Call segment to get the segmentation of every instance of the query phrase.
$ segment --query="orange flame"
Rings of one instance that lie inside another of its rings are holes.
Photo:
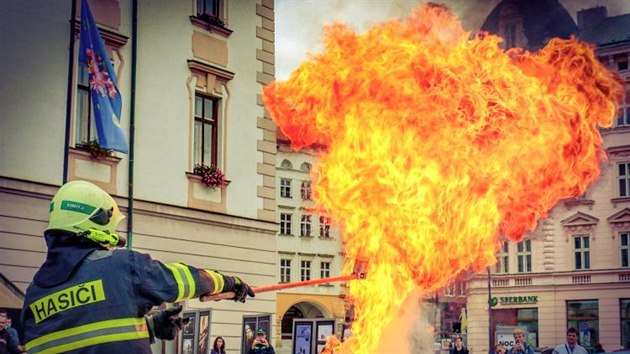
[[[580,196],[598,177],[605,154],[598,126],[610,126],[624,88],[617,77],[597,62],[592,47],[576,40],[553,39],[540,52],[504,51],[499,46],[501,39],[490,34],[472,39],[449,10],[439,5],[425,5],[414,11],[404,22],[389,21],[358,35],[341,23],[326,28],[325,51],[304,62],[286,82],[275,82],[264,89],[264,104],[295,149],[315,144],[326,146],[314,171],[314,194],[319,207],[328,211],[343,227],[346,252],[350,260],[360,256],[371,260],[367,279],[350,283],[350,292],[355,308],[352,339],[343,343],[338,350],[360,353],[374,353],[384,326],[394,318],[406,296],[416,287],[434,292],[465,271],[479,271],[494,263],[499,234],[518,242],[560,199]],[[351,271],[352,261],[344,271]]]

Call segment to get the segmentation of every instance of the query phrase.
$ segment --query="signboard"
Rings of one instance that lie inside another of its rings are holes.
[[[515,329],[520,328],[525,332],[525,338],[528,338],[527,329],[522,327],[512,326],[497,326],[495,333],[495,345],[501,345],[505,347],[509,350],[515,345],[515,341],[513,333]]]
[[[514,296],[496,297],[492,297],[489,301],[491,308],[499,304],[502,305],[509,305],[532,304],[536,304],[538,301],[538,296],[533,296]]]

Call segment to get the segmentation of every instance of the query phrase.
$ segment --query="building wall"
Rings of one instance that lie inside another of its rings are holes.
[[[278,206],[278,223],[281,213],[289,213],[293,215],[290,235],[284,235],[277,231],[277,265],[276,272],[280,281],[280,259],[291,259],[291,281],[301,281],[300,269],[302,260],[311,260],[311,279],[321,279],[320,266],[321,261],[331,262],[330,277],[340,275],[345,261],[341,255],[342,243],[339,225],[331,225],[330,238],[326,239],[319,237],[319,214],[314,211],[315,204],[314,200],[304,200],[301,196],[301,181],[311,181],[310,173],[301,169],[303,162],[315,166],[317,159],[315,151],[308,149],[297,151],[292,150],[285,141],[279,139],[278,154],[276,158],[277,168],[277,179],[276,194]],[[283,290],[277,294],[276,322],[277,333],[280,337],[281,321],[287,310],[292,306],[299,303],[307,303],[320,310],[324,317],[336,319],[336,333],[340,336],[345,318],[346,306],[344,300],[345,288],[341,282],[329,284],[306,286]],[[302,237],[300,233],[300,225],[301,215],[306,212],[312,215],[312,237]],[[282,197],[280,193],[280,179],[291,179],[292,198]],[[282,340],[279,345],[279,353],[289,353],[292,345],[292,340]],[[281,165],[285,160],[289,161],[293,167],[288,168]]]
[[[161,2],[138,0],[138,54],[135,120],[134,192],[132,245],[134,250],[146,253],[164,262],[178,261],[239,276],[253,286],[276,283],[275,162],[275,126],[261,104],[261,88],[273,70],[273,0],[226,1],[226,27],[233,32],[226,35],[194,24],[191,19],[196,1]],[[45,256],[46,248],[42,235],[47,223],[48,204],[63,180],[64,144],[66,124],[66,99],[71,7],[71,0],[53,2],[1,2],[0,28],[7,53],[0,68],[0,78],[3,83],[0,101],[0,272],[21,290],[25,290]],[[205,91],[222,97],[222,133],[219,164],[230,182],[228,187],[208,191],[192,173],[192,135],[194,91]],[[117,47],[106,41],[118,72],[118,87],[123,98],[122,127],[128,137],[131,108],[131,26],[132,0],[90,0],[92,11],[101,28],[114,34],[125,42]],[[231,353],[240,352],[242,316],[270,314],[275,322],[276,301],[274,292],[260,295],[244,304],[227,301],[208,303],[191,300],[186,303],[186,310],[207,309],[211,311],[210,337],[223,336]],[[81,150],[73,149],[74,141],[71,135],[68,177],[91,180],[112,194],[124,213],[128,215],[128,155],[118,153],[112,158],[93,160]],[[202,55],[194,40],[196,35],[224,50],[224,62]],[[210,73],[201,80],[190,63],[191,59],[201,66],[228,78],[219,85],[209,87]],[[175,341],[165,346],[167,354],[175,351]],[[124,220],[117,231],[124,234],[127,226]]]

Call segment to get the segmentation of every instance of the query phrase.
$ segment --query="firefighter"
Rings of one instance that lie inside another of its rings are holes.
[[[84,181],[72,181],[65,184],[58,190],[49,207],[49,223],[44,234],[48,249],[46,260],[36,273],[26,292],[23,313],[27,353],[151,353],[150,344],[155,336],[160,339],[173,339],[182,321],[174,317],[182,307],[174,307],[144,318],[152,308],[166,302],[173,303],[205,295],[234,291],[233,300],[243,302],[254,294],[250,287],[237,277],[224,275],[216,271],[196,268],[182,263],[165,264],[139,252],[116,248],[124,244],[124,239],[115,233],[116,226],[124,218],[112,197],[94,184]]]

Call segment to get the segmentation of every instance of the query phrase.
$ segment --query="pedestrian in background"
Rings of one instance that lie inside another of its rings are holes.
[[[219,336],[214,341],[212,351],[211,349],[211,354],[224,354],[226,353],[225,348],[225,343],[223,338]]]
[[[560,345],[555,348],[552,354],[588,354],[588,351],[583,347],[577,343],[578,337],[578,331],[572,327],[567,330],[566,337],[566,343]]]
[[[7,318],[4,316],[0,316],[0,354],[19,354],[23,353],[11,339],[6,329],[6,324]]]
[[[514,346],[509,350],[508,349],[508,354],[534,354],[533,348],[527,345],[525,338],[525,331],[519,328],[515,328],[513,332],[513,336],[515,340]]]
[[[256,332],[256,336],[249,351],[249,354],[275,354],[274,348],[269,343],[266,338],[266,332],[264,328],[259,328]]]
[[[464,347],[462,338],[460,335],[456,335],[452,338],[454,338],[454,347],[451,349],[449,354],[469,354],[469,353],[468,349]]]
[[[16,329],[12,327],[12,320],[7,311],[3,309],[0,312],[0,317],[4,317],[6,323],[4,327],[9,337],[9,345],[17,347],[20,351],[24,351],[24,348],[20,344],[19,336]]]

